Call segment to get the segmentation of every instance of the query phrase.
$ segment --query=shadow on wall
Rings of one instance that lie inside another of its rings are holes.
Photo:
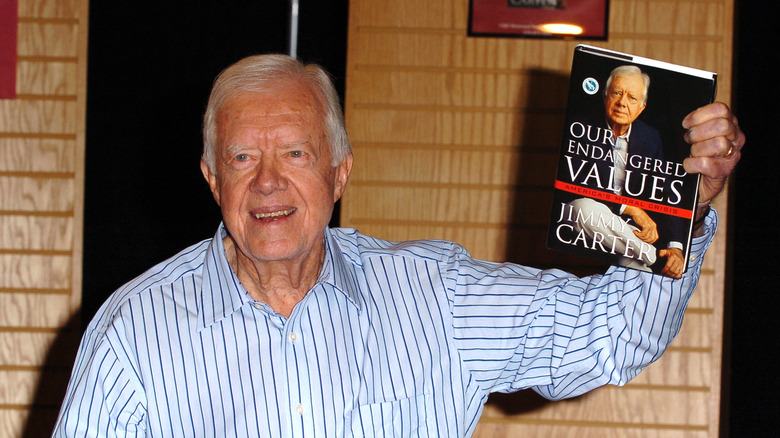
[[[581,276],[603,271],[607,265],[566,253],[546,249],[546,238],[552,204],[553,189],[563,129],[569,84],[569,76],[545,70],[533,70],[529,73],[524,92],[525,98],[519,99],[519,105],[524,109],[514,137],[519,151],[516,166],[515,192],[512,207],[511,227],[508,233],[506,260],[539,268],[558,268]]]
[[[523,94],[518,101],[522,111],[513,138],[518,148],[516,172],[515,190],[510,208],[513,212],[507,237],[505,260],[538,268],[560,268],[580,276],[605,271],[606,265],[577,256],[547,249],[546,240],[552,205],[553,187],[561,142],[569,84],[569,76],[545,70],[531,70]],[[508,415],[516,415],[535,411],[551,403],[532,391],[522,391],[511,394],[494,394],[490,396],[487,408],[493,407]]]
[[[31,408],[21,438],[37,438],[51,436],[66,390],[81,337],[80,320],[80,312],[75,312],[67,323],[58,333],[42,365],[40,378],[32,402]]]

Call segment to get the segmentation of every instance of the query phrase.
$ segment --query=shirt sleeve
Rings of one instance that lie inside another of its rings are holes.
[[[106,331],[88,330],[83,340],[76,359],[74,369],[58,419],[52,436],[56,438],[65,437],[128,437],[145,436],[146,431],[143,425],[145,414],[145,403],[141,384],[130,362],[126,347],[116,326],[109,326]]]
[[[576,396],[606,384],[623,385],[662,355],[679,331],[688,301],[698,281],[704,253],[711,242],[717,226],[717,216],[714,211],[706,219],[704,236],[693,240],[689,268],[680,280],[630,269],[611,267],[605,274],[579,278],[558,270],[540,270],[512,264],[498,264],[476,261],[463,251],[455,257],[449,279],[454,294],[453,307],[454,337],[464,365],[484,392],[510,392],[530,387],[548,399],[558,399]]]

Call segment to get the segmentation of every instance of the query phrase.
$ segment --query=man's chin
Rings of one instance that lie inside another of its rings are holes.
[[[618,115],[610,119],[613,125],[624,126],[625,126],[631,123],[630,118],[629,116],[621,114]]]
[[[292,240],[261,241],[263,242],[250,242],[247,248],[247,252],[243,255],[248,259],[254,263],[266,263],[283,262],[287,261],[292,262],[303,262],[310,255],[316,253],[316,248],[303,245],[300,241],[291,239]]]
[[[260,248],[250,247],[246,252],[242,251],[240,252],[239,257],[243,258],[245,263],[255,265],[280,262],[288,260],[292,261],[295,258],[291,252],[280,248]]]

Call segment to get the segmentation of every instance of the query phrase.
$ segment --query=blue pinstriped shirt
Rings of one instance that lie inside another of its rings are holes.
[[[489,393],[532,388],[550,399],[574,396],[605,384],[624,384],[661,354],[679,330],[686,304],[697,282],[703,253],[715,232],[717,217],[713,211],[706,224],[706,237],[694,240],[690,270],[680,281],[614,267],[602,276],[578,278],[557,270],[542,271],[512,264],[496,264],[472,259],[463,248],[450,242],[432,241],[393,243],[371,238],[349,229],[326,230],[326,258],[318,282],[287,318],[252,300],[228,265],[221,242],[225,232],[222,225],[214,238],[190,247],[117,290],[103,306],[85,332],[54,436],[249,437],[454,437],[471,436]]]

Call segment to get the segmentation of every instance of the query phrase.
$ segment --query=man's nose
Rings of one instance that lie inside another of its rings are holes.
[[[270,194],[278,190],[284,190],[287,186],[287,180],[280,170],[278,161],[273,158],[265,157],[261,158],[256,170],[256,174],[251,187],[252,191],[264,194]]]

